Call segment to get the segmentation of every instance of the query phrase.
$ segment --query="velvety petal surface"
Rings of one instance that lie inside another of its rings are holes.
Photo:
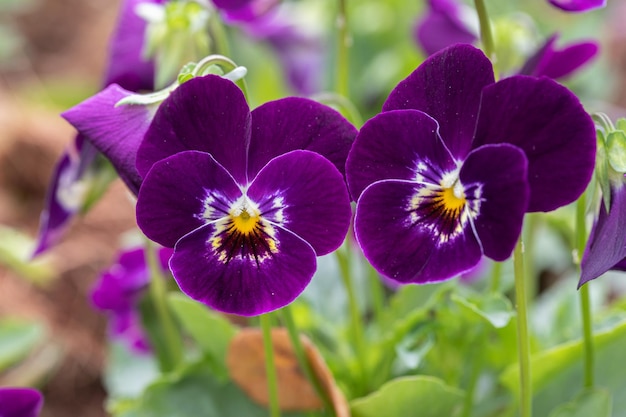
[[[366,188],[358,201],[355,219],[355,229],[356,237],[365,256],[376,270],[387,277],[403,283],[424,283],[445,280],[470,269],[478,263],[482,255],[482,251],[468,221],[462,231],[449,239],[442,239],[436,231],[438,219],[425,217],[413,218],[412,201],[423,186],[414,182],[394,180],[384,180],[375,183]]]
[[[316,152],[330,160],[341,173],[345,173],[345,162],[357,132],[356,128],[349,123],[341,114],[329,107],[314,101],[305,98],[289,97],[264,104],[252,111],[252,133],[248,161],[248,176],[251,180],[274,157],[298,149]]]
[[[445,48],[458,43],[471,44],[477,40],[477,36],[469,30],[460,17],[461,9],[459,4],[452,0],[428,0],[428,10],[415,27],[414,32],[414,37],[427,55],[431,55]]]
[[[228,172],[208,153],[196,151],[186,151],[174,155],[156,163],[146,176],[138,197],[136,208],[137,225],[151,239],[167,247],[173,247],[182,236],[207,223],[227,216],[231,203],[237,200],[242,194],[238,186]]]
[[[596,56],[599,51],[599,47],[597,43],[592,41],[572,43],[567,45],[561,49],[554,47],[558,36],[554,35],[548,39],[546,43],[527,61],[519,73],[520,75],[545,76],[555,79],[566,77],[587,63]]]
[[[263,246],[251,247],[244,244],[227,254],[215,248],[216,223],[210,223],[182,238],[177,244],[170,264],[174,277],[183,292],[192,298],[220,311],[247,316],[262,314],[283,307],[295,299],[309,283],[316,269],[316,256],[312,247],[298,236],[278,226],[272,228],[274,251],[269,250]]]
[[[100,151],[109,159],[122,179],[133,193],[138,193],[142,178],[134,165],[139,145],[152,120],[156,105],[147,106],[139,105],[116,105],[120,100],[134,94],[114,84],[106,88],[97,94],[63,113],[62,116],[93,144]]]
[[[0,415],[3,417],[37,417],[43,404],[43,398],[40,392],[35,389],[29,388],[5,387],[0,387]]]
[[[500,81],[484,90],[474,144],[475,147],[485,144],[510,143],[525,151],[528,161],[528,179],[531,191],[528,212],[549,211],[575,201],[585,189],[591,177],[595,163],[596,138],[594,124],[576,96],[564,87],[550,79],[521,76],[513,76]]]
[[[291,231],[311,245],[318,256],[324,255],[338,248],[344,240],[348,230],[352,214],[349,195],[341,173],[325,158],[316,153],[308,151],[293,151],[273,159],[261,170],[248,189],[247,196],[258,204],[262,217]]]
[[[434,118],[440,124],[440,135],[455,158],[462,159],[470,150],[478,114],[482,89],[494,82],[493,70],[490,62],[481,50],[469,45],[454,45],[431,56],[410,75],[396,86],[383,106],[383,111],[403,109],[414,109],[422,111]]]
[[[250,132],[250,115],[248,105],[242,92],[233,82],[214,75],[191,79],[180,86],[160,105],[138,151],[136,162],[139,173],[144,176],[153,164],[174,154],[189,150],[196,150],[210,153],[241,184],[246,184],[246,158]]]
[[[481,243],[484,254],[497,261],[503,261],[510,256],[521,233],[524,215],[526,211],[530,192],[527,180],[527,160],[523,151],[516,147],[505,144],[499,145],[486,145],[472,151],[464,162],[459,174],[460,181],[466,189],[466,194],[478,192],[480,201],[476,209],[479,213],[474,220],[474,227]]]
[[[622,184],[611,189],[611,207],[608,214],[602,202],[598,219],[593,228],[582,258],[581,267],[581,278],[579,282],[579,287],[591,280],[597,278],[609,270],[614,269],[623,270],[623,263],[626,258],[626,185]]]
[[[444,172],[452,171],[456,168],[456,164],[438,135],[439,126],[435,120],[426,114],[415,110],[398,110],[379,114],[367,121],[361,129],[349,154],[346,165],[348,186],[352,196],[355,201],[367,186],[379,180],[388,179],[417,180],[433,183],[438,183]]]
[[[549,0],[549,3],[556,7],[566,11],[575,12],[582,12],[587,11],[606,6],[607,0]]]

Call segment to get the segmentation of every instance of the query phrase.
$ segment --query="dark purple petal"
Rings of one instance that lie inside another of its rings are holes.
[[[608,214],[602,202],[598,219],[593,228],[582,258],[581,269],[581,278],[579,282],[579,287],[589,281],[599,277],[610,269],[624,270],[626,258],[626,232],[624,228],[626,224],[626,185],[611,186],[611,207]]]
[[[293,151],[275,158],[261,170],[250,186],[247,193],[248,197],[258,205],[262,217],[291,231],[311,245],[318,256],[324,255],[338,248],[344,240],[348,230],[352,214],[348,192],[341,174],[328,160],[314,152],[306,151]]]
[[[585,189],[592,175],[595,163],[596,134],[593,122],[582,106],[577,97],[564,87],[547,78],[538,78],[523,76],[512,76],[484,89],[474,143],[475,147],[485,144],[510,143],[525,151],[528,161],[528,179],[531,190],[528,212],[550,211],[576,200]]]
[[[348,185],[352,196],[355,200],[367,186],[379,180],[386,179],[419,180],[437,184],[445,172],[452,171],[456,168],[456,164],[438,135],[439,126],[433,118],[419,111],[413,110],[401,110],[382,113],[369,120],[361,129],[350,152],[346,165]]]
[[[265,234],[262,242],[245,238],[241,241],[232,242],[227,244],[219,240],[229,238],[220,234],[217,223],[210,223],[184,237],[178,242],[170,264],[174,276],[182,291],[192,298],[220,311],[247,316],[259,315],[283,307],[295,299],[309,283],[316,269],[316,256],[312,247],[296,235],[280,227],[264,225]]]
[[[139,16],[135,10],[138,4],[145,3],[163,4],[163,0],[124,0],[121,6],[116,27],[109,45],[109,57],[104,79],[104,85],[117,84],[129,91],[152,90],[154,82],[154,62],[144,59],[142,52],[145,39],[146,21]]]
[[[3,417],[37,417],[43,404],[43,398],[40,392],[34,389],[29,388],[0,387],[0,415]]]
[[[556,7],[566,11],[575,12],[582,12],[587,11],[606,6],[606,0],[549,0],[549,2]]]
[[[137,105],[115,105],[122,99],[133,94],[116,85],[111,85],[97,94],[63,113],[62,116],[67,120],[101,152],[109,159],[122,179],[133,193],[137,193],[141,183],[141,178],[135,166],[135,161],[139,145],[153,117],[155,104],[151,106]]]
[[[181,237],[208,222],[217,220],[228,215],[230,206],[242,195],[241,190],[227,171],[206,152],[186,151],[174,155],[156,163],[146,176],[138,197],[136,208],[137,223],[140,229],[151,239],[167,247],[173,247]]]
[[[216,7],[220,9],[227,10],[234,10],[239,9],[246,6],[255,0],[212,0]]]
[[[495,81],[490,60],[478,49],[469,45],[456,45],[445,49],[431,56],[410,75],[396,86],[383,106],[383,111],[403,109],[414,109],[423,111],[439,122],[441,137],[455,158],[462,159],[470,150],[480,103],[481,90]]]
[[[423,283],[439,281],[450,278],[470,269],[478,263],[482,255],[481,247],[474,234],[469,221],[461,222],[461,230],[455,230],[451,233],[439,233],[443,230],[440,217],[430,215],[428,208],[415,206],[416,195],[425,188],[421,185],[412,181],[384,180],[373,184],[364,190],[357,204],[355,220],[355,230],[356,236],[365,256],[375,269],[385,276],[403,283]]]
[[[518,74],[523,75],[529,75],[538,77],[545,76],[555,79],[566,77],[588,62],[598,54],[599,46],[595,41],[572,43],[560,50],[555,48],[557,36],[553,35],[547,41],[525,64]]]
[[[235,3],[241,3],[238,8],[221,8],[225,16],[225,20],[229,23],[238,23],[236,22],[253,23],[263,17],[268,13],[276,8],[280,4],[280,0],[248,0]],[[224,0],[222,3],[226,3]]]
[[[233,82],[215,75],[209,75],[191,79],[180,86],[160,105],[138,151],[136,162],[139,173],[144,177],[153,164],[174,154],[189,150],[196,150],[210,153],[240,184],[246,184],[246,153],[250,136],[250,115],[248,105],[242,92]]]
[[[325,157],[334,164],[341,173],[345,173],[345,161],[358,131],[342,116],[336,111],[327,106],[311,100],[303,98],[290,97],[266,103],[252,111],[252,134],[248,159],[248,177],[250,181],[272,158],[294,150],[307,150],[315,152]]]
[[[428,0],[428,11],[418,23],[414,30],[414,37],[427,55],[431,55],[445,48],[453,45],[459,43],[471,44],[477,40],[477,36],[470,30],[460,17],[461,11],[461,6],[452,0]]]
[[[503,261],[510,256],[520,235],[529,197],[529,187],[527,181],[527,161],[524,152],[519,148],[506,144],[486,145],[472,151],[464,162],[459,174],[460,181],[464,186],[466,193],[470,193],[476,188],[480,195],[479,215],[474,219],[474,226],[485,255],[497,261]]]

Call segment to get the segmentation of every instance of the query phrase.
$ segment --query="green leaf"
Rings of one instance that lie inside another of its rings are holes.
[[[354,400],[351,404],[352,417],[404,417],[416,415],[416,410],[419,410],[419,417],[450,417],[462,403],[464,395],[462,391],[446,385],[440,379],[424,376],[414,376],[395,379],[382,386],[379,390],[365,397]]]
[[[582,392],[571,402],[560,406],[551,413],[548,417],[610,417],[612,401],[610,393],[606,390],[600,389],[589,389]]]
[[[462,307],[470,311],[486,321],[496,328],[502,328],[506,326],[515,315],[513,308],[509,300],[499,293],[490,293],[483,295],[478,295],[466,298],[454,293],[451,297],[452,300]]]
[[[15,365],[28,356],[37,345],[42,342],[45,336],[45,329],[40,323],[8,318],[0,320],[0,372],[5,370],[10,367]]]
[[[209,309],[204,305],[194,301],[183,295],[178,293],[173,293],[168,296],[168,303],[185,331],[192,337],[202,351],[216,367],[216,371],[221,375],[226,376],[227,372],[225,361],[228,347],[231,340],[237,332],[237,328],[232,324],[223,316]]]
[[[611,167],[612,168],[619,173],[626,173],[626,133],[620,130],[608,133],[607,140],[607,150],[608,160]]]
[[[104,382],[109,399],[135,398],[139,397],[145,389],[150,384],[160,376],[159,369],[154,357],[149,354],[136,354],[123,344],[118,342],[114,342],[109,346],[107,365],[104,376]]]

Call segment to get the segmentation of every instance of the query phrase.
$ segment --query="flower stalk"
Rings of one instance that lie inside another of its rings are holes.
[[[530,348],[528,332],[527,305],[524,260],[524,247],[522,239],[520,238],[515,248],[513,257],[514,261],[515,296],[516,300],[517,316],[518,349],[519,361],[520,385],[519,400],[520,398],[520,417],[531,417],[532,413],[532,395],[531,380],[530,357]]]
[[[281,417],[281,412],[279,404],[277,375],[274,358],[274,352],[271,331],[271,319],[269,314],[263,314],[259,317],[262,330],[266,369],[268,393],[271,417]]]
[[[491,27],[490,21],[488,15],[488,13],[483,0],[474,0],[476,10],[478,15],[480,28],[480,36],[484,52],[491,61],[494,62],[496,61],[495,56],[495,49]]]
[[[337,80],[336,91],[340,95],[348,98],[349,61],[348,56],[348,49],[350,45],[350,36],[348,29],[347,0],[339,0],[337,18],[336,22],[338,34],[337,53]]]

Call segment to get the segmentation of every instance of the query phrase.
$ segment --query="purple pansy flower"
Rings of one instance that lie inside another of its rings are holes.
[[[149,350],[149,346],[140,323],[137,307],[139,300],[150,281],[150,273],[146,261],[145,248],[133,248],[120,253],[115,263],[102,274],[92,290],[91,298],[94,306],[100,310],[110,312],[110,327],[112,335],[125,341],[136,351],[143,352]],[[168,262],[173,252],[170,248],[160,248],[157,253],[162,271],[169,271]]]
[[[349,226],[351,214],[350,201],[342,174],[348,152],[357,130],[333,109],[307,99],[291,97],[267,103],[250,112],[241,90],[232,81],[211,75],[188,81],[175,90],[160,106],[137,152],[137,168],[143,178],[137,202],[137,223],[148,237],[165,246],[176,248],[169,265],[182,291],[191,297],[221,311],[242,315],[256,315],[282,307],[296,298],[308,284],[316,268],[316,257],[333,251],[342,243]]]
[[[55,167],[44,203],[36,245],[33,257],[45,251],[59,240],[73,216],[82,209],[86,177],[97,173],[98,152],[91,143],[79,134],[64,153]],[[142,58],[146,22],[134,12],[138,4],[145,3],[162,4],[166,0],[125,0],[121,7],[119,17],[109,45],[109,54],[103,85],[117,84],[129,91],[152,90],[154,81],[154,62]],[[71,199],[64,198],[71,194]]]
[[[477,33],[470,28],[464,16],[464,10],[462,5],[453,0],[427,0],[427,11],[417,23],[414,29],[414,36],[417,42],[428,56],[449,46],[459,43],[465,43],[470,44],[478,40]]]
[[[483,255],[500,262],[509,257],[520,234],[524,213],[531,211],[549,211],[573,201],[583,192],[592,175],[596,143],[593,123],[574,94],[548,78],[516,76],[495,82],[491,63],[481,51],[469,45],[455,45],[430,57],[392,91],[380,114],[368,121],[359,132],[347,161],[347,179],[352,196],[358,199],[355,220],[355,233],[366,257],[379,272],[400,282],[424,283],[446,279],[468,270],[477,264]]]
[[[32,388],[0,387],[0,416],[5,417],[36,417],[38,416],[43,404],[43,398],[41,394],[38,390]]]
[[[583,12],[599,8],[605,7],[607,2],[606,0],[549,0],[549,3],[556,7],[565,11],[574,12]]]

